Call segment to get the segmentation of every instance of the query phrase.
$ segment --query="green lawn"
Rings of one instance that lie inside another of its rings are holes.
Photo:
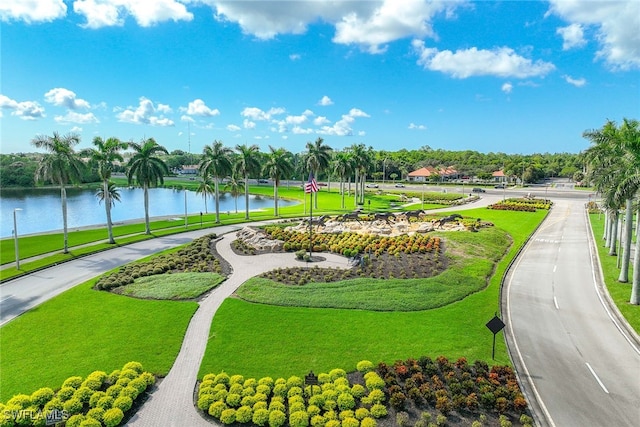
[[[608,255],[608,250],[605,246],[601,238],[604,232],[604,215],[592,214],[590,216],[591,223],[596,239],[596,244],[607,288],[613,300],[620,311],[637,333],[640,333],[640,306],[636,306],[629,303],[631,294],[631,279],[633,275],[633,263],[631,263],[629,275],[630,283],[622,283],[618,282],[618,278],[620,270],[617,266],[617,257]]]
[[[198,307],[196,302],[141,300],[99,291],[92,290],[93,280],[69,290],[11,321],[0,329],[0,400],[5,402],[16,393],[31,393],[41,387],[57,388],[67,378],[74,375],[85,376],[95,370],[110,372],[133,360],[141,362],[147,371],[166,376],[179,351],[188,323]]]
[[[548,212],[542,211],[531,213],[475,209],[462,212],[465,216],[470,216],[493,222],[499,228],[509,233],[514,243],[506,255],[498,264],[488,287],[459,301],[437,309],[409,312],[378,312],[367,310],[352,310],[300,307],[286,307],[245,302],[232,297],[223,302],[212,323],[212,333],[199,374],[224,371],[249,377],[303,375],[309,371],[324,372],[334,368],[342,368],[349,371],[362,359],[391,362],[412,357],[445,355],[450,358],[466,357],[470,360],[478,359],[489,360],[491,356],[492,335],[485,325],[499,309],[500,282],[507,266],[523,243]],[[496,362],[501,365],[510,363],[501,333],[496,350]],[[384,292],[371,297],[384,298]]]
[[[193,299],[216,287],[225,280],[225,277],[216,273],[178,273],[174,274],[163,274],[143,277],[136,279],[134,283],[114,289],[114,292],[121,294],[138,298],[174,300],[179,299]]]

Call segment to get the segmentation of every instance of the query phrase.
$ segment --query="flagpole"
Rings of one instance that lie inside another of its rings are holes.
[[[313,215],[312,217],[313,203],[313,192],[310,192],[310,207],[309,228],[309,259],[311,262],[312,258],[312,232],[313,226],[312,221]]]

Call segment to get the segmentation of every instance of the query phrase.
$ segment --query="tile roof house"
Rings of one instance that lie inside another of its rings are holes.
[[[429,180],[434,177],[439,177],[450,178],[458,175],[457,170],[452,167],[442,167],[437,169],[430,166],[421,168],[409,173],[407,177],[408,181],[415,182],[425,182]]]

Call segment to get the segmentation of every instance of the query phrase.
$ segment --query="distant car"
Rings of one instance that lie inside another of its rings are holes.
[[[319,182],[316,184],[320,187],[324,187],[328,185],[328,184],[323,182]]]
[[[499,189],[505,189],[506,187],[506,185],[504,184],[496,184],[494,187],[494,188]]]
[[[370,183],[366,184],[366,187],[369,188],[377,188],[379,187],[378,184],[373,183]]]
[[[472,189],[472,192],[477,193],[484,193],[485,191],[485,189],[477,187],[476,187]]]
[[[397,188],[403,188],[406,186],[402,183],[396,183],[395,186]]]
[[[258,179],[258,183],[262,184],[266,184],[270,182],[266,179]]]

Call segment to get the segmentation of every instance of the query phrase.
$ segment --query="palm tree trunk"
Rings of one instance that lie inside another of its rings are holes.
[[[604,220],[605,228],[604,226],[603,236],[603,240],[605,240],[605,243],[608,239],[609,226],[608,228],[609,223],[608,218],[609,220],[609,211],[607,208],[604,213],[605,218]]]
[[[621,269],[618,281],[620,282],[627,283],[629,270],[631,245],[633,228],[633,214],[632,199],[626,199],[625,214],[625,226],[623,232],[624,236]]]
[[[107,222],[108,236],[108,240],[109,244],[115,244],[112,227],[111,210],[111,195],[109,191],[109,184],[108,180],[104,180],[103,185],[103,191],[104,197],[105,207]]]
[[[67,208],[66,189],[63,183],[61,183],[61,202],[62,206],[63,224],[63,234],[64,248],[63,253],[68,254],[68,241],[67,218]]]
[[[344,209],[345,207],[345,201],[344,182],[344,176],[341,176],[340,186],[341,200],[341,208]]]
[[[249,191],[248,186],[249,188],[248,178],[249,180],[248,174],[245,174],[245,220],[249,220]]]
[[[610,242],[609,250],[608,254],[614,257],[617,253],[617,246],[618,220],[618,212],[616,209],[612,216],[611,221],[612,222]]]
[[[358,202],[359,182],[359,174],[358,170],[355,171],[354,184],[355,188],[354,195],[354,206],[357,207]]]
[[[150,234],[149,209],[149,208],[148,186],[146,182],[143,186],[144,195],[144,199],[145,221],[145,234],[149,235]]]
[[[214,183],[215,203],[216,223],[220,223],[219,204],[219,182],[218,177],[214,177]]]
[[[274,215],[277,216],[278,216],[278,189],[277,180],[274,179]]]
[[[606,221],[605,223],[606,227],[605,240],[605,246],[606,248],[610,248],[611,242],[612,229],[613,225],[612,218],[612,214],[610,209],[607,209]]]
[[[640,238],[636,237],[635,252],[633,270],[632,284],[632,288],[630,300],[630,303],[634,305],[640,305]],[[638,219],[640,220],[640,207],[636,213]]]

